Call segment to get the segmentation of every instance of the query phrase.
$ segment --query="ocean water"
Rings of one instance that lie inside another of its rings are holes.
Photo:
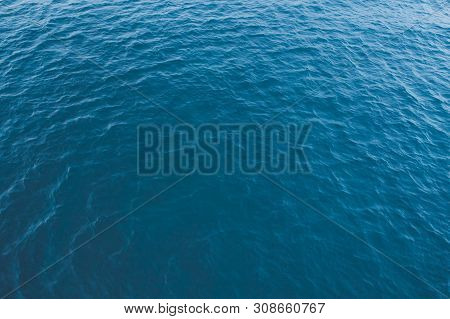
[[[107,1],[1,0],[0,13],[0,295],[10,298],[443,298],[449,295],[449,128],[450,21],[448,1],[237,0]],[[162,107],[190,124],[244,122],[261,123],[276,115],[279,123],[313,123],[305,148],[312,174],[283,174],[271,176],[284,190],[258,175],[241,174],[204,176],[194,173],[151,202],[139,206],[177,180],[178,176],[137,176],[136,128],[140,123],[177,124],[177,120]],[[136,208],[136,212],[103,233],[106,228]],[[99,233],[95,239],[79,248],[82,243]]]

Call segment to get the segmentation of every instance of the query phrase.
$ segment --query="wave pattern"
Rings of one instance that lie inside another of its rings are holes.
[[[325,214],[328,220],[258,176],[193,176],[13,293],[10,297],[82,298],[87,297],[191,298],[220,297],[234,298],[441,297],[448,293],[449,113],[449,4],[438,1],[333,1],[329,0],[179,1],[38,1],[3,0],[0,5],[0,295],[5,295],[174,181],[171,177],[137,177],[136,172],[136,125],[144,123],[176,123],[176,119],[159,109],[164,107],[189,123],[265,122],[280,112],[279,122],[314,123],[306,151],[314,173],[306,176],[276,175],[277,181]],[[370,248],[329,221],[338,223],[378,250]]]

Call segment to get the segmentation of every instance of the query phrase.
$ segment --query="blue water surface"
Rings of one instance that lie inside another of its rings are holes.
[[[0,13],[0,295],[11,298],[442,298],[449,295],[449,126],[450,22],[448,1],[236,0],[145,1],[141,0],[39,1],[1,0]],[[258,175],[193,174],[145,206],[139,206],[176,181],[180,176],[137,176],[136,128],[140,123],[175,124],[179,121],[164,109],[190,124],[243,122],[263,123],[280,112],[277,123],[313,123],[305,148],[313,173],[271,175],[284,190]],[[137,207],[134,213],[102,234],[106,228]],[[100,232],[93,241],[82,244]]]

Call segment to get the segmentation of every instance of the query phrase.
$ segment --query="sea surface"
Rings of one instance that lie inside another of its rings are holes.
[[[0,0],[0,296],[12,298],[446,298],[449,294],[449,204],[450,22],[448,1],[231,0],[145,1],[141,0],[39,1]],[[313,172],[309,174],[281,174],[271,176],[281,188],[261,176],[239,173],[204,176],[195,172],[146,205],[141,205],[173,183],[181,176],[137,176],[136,126],[146,123],[177,124],[177,119],[164,109],[190,124],[243,122],[262,123],[279,113],[278,123],[312,123],[312,128],[304,148]],[[132,210],[132,214],[109,228]]]

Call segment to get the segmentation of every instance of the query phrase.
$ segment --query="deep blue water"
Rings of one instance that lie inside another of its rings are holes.
[[[201,0],[179,1],[31,1],[1,0],[0,13],[0,296],[35,298],[126,297],[155,298],[233,298],[446,297],[449,293],[449,123],[450,25],[448,1],[337,1]],[[309,207],[262,177],[242,174],[205,176],[194,174],[43,273],[46,268],[175,181],[179,176],[138,176],[136,172],[136,127],[141,123],[176,124],[177,120],[159,107],[165,108],[189,123],[264,122],[284,109],[277,121],[284,123],[314,123],[305,148],[313,174],[280,174],[272,178],[314,208]]]

